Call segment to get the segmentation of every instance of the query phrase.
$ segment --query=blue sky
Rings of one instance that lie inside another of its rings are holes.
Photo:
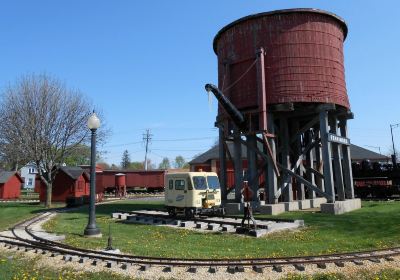
[[[216,100],[210,106],[204,90],[204,84],[210,82],[217,84],[217,60],[212,48],[212,41],[215,35],[222,27],[236,19],[250,14],[279,9],[306,7],[323,9],[335,13],[344,18],[350,30],[345,43],[345,61],[347,89],[355,119],[349,123],[350,137],[353,143],[362,146],[380,147],[383,153],[388,152],[391,144],[389,124],[400,123],[399,105],[400,21],[397,13],[400,7],[400,2],[396,1],[229,1],[204,0],[200,1],[151,1],[77,1],[29,1],[1,1],[0,10],[0,91],[23,74],[45,72],[61,79],[70,87],[82,90],[95,105],[103,109],[108,128],[112,129],[112,134],[103,148],[106,162],[120,164],[123,150],[129,150],[132,160],[143,161],[145,148],[141,142],[145,129],[150,129],[153,136],[149,158],[158,165],[164,155],[172,159],[178,154],[189,160],[196,154],[208,149],[217,140],[217,130],[213,127],[216,113]],[[400,148],[400,127],[394,130],[395,141]]]

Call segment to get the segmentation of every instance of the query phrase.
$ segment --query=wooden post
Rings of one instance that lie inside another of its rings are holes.
[[[275,196],[277,192],[277,178],[276,174],[274,170],[274,164],[271,158],[269,156],[267,162],[267,167],[265,171],[265,194],[268,194],[268,203],[270,204],[274,204],[278,203],[278,200]],[[273,113],[269,113],[267,118],[268,124],[269,133],[274,134],[275,134],[275,131],[274,118],[272,114]],[[273,138],[269,138],[268,141],[273,155],[276,161],[276,148],[275,139]],[[264,149],[264,153],[267,153],[266,148],[267,150],[266,146]]]
[[[338,200],[341,201],[345,200],[344,185],[343,186],[342,164],[339,149],[341,145],[337,143],[332,142],[331,145],[332,149],[333,163],[335,182],[335,184],[338,196]],[[333,134],[337,135],[337,120],[336,116],[332,116],[329,118],[330,128],[330,132]]]
[[[256,135],[252,134],[246,136],[246,140],[248,145],[247,152],[248,169],[247,170],[248,181],[251,185],[249,186],[252,191],[253,195],[252,196],[252,201],[258,201],[258,186],[257,169],[257,155],[255,151],[257,148],[257,144]]]
[[[316,148],[312,149],[306,154],[306,162],[308,163],[308,167],[314,169],[314,157],[313,150],[316,150]],[[307,171],[307,173],[306,175],[308,180],[311,184],[315,185],[315,176],[311,171]],[[305,134],[305,144],[307,145],[312,141],[311,132],[309,129]],[[310,191],[309,192],[309,199],[313,199],[316,197],[315,193],[316,192],[312,190]],[[318,149],[320,148],[318,147],[317,147]]]
[[[237,128],[235,128],[234,131],[234,157],[233,155],[234,161],[234,166],[235,188],[235,202],[240,202],[241,200],[241,193],[243,182],[243,175],[242,152],[241,135]]]
[[[331,154],[330,143],[328,140],[328,112],[324,110],[320,112],[320,131],[322,147],[323,171],[324,179],[325,193],[331,197],[327,202],[335,202],[335,194],[333,178],[332,162],[331,161],[332,159]]]
[[[350,150],[350,146],[344,145],[342,145],[343,163],[343,172],[345,187],[345,195],[347,199],[353,199],[354,197],[354,190],[353,181],[352,170],[351,161]],[[342,119],[339,123],[340,130],[341,132],[341,136],[344,137],[348,138],[347,125],[347,121],[346,119]]]
[[[223,124],[219,124],[219,157],[220,161],[219,170],[219,177],[221,188],[221,197],[222,201],[226,201],[227,199],[227,187],[226,158],[225,144],[224,129]]]
[[[290,157],[289,152],[289,138],[288,123],[287,118],[283,117],[280,120],[280,124],[282,144],[282,164],[285,168],[290,169],[291,169]],[[285,202],[289,202],[293,201],[292,183],[289,183],[287,187],[284,191],[283,193],[283,197]],[[283,176],[284,180],[281,180],[281,184],[282,184],[281,188],[283,188],[285,180],[285,179],[290,175],[286,174]]]

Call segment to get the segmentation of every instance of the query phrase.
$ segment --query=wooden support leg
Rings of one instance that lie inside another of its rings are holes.
[[[234,166],[235,188],[235,202],[240,202],[241,200],[241,193],[243,182],[243,178],[242,157],[242,149],[241,138],[240,134],[238,130],[235,130],[234,139]]]
[[[325,192],[330,198],[327,202],[335,202],[335,194],[333,178],[333,174],[331,158],[331,153],[330,144],[328,140],[328,111],[322,111],[318,114],[320,114],[320,129],[322,148],[323,169]]]
[[[309,151],[309,152],[306,153],[306,161],[308,165],[309,168],[314,169],[314,157],[313,150],[314,152],[316,148],[314,148]],[[315,177],[314,173],[309,170],[306,172],[307,180],[314,185],[315,185]],[[310,130],[305,133],[305,144],[308,145],[311,141],[312,137],[311,132]],[[313,199],[316,197],[315,192],[316,191],[309,191],[309,199]],[[319,150],[319,145],[317,147]]]
[[[338,200],[341,201],[345,200],[344,185],[343,183],[342,166],[339,149],[341,145],[335,142],[331,143],[332,150],[333,162],[334,174],[335,180],[334,180],[338,196]],[[329,118],[330,128],[330,132],[333,134],[337,135],[337,120],[336,116],[332,116]]]
[[[248,170],[247,168],[248,181],[251,185],[249,186],[253,193],[252,201],[258,201],[258,180],[256,179],[257,175],[257,155],[255,151],[257,148],[257,144],[256,135],[247,135],[247,139],[246,139],[248,147],[247,152]]]
[[[221,188],[221,197],[222,201],[226,201],[227,199],[227,184],[226,163],[226,153],[225,149],[226,145],[225,144],[224,129],[222,125],[222,123],[219,127],[219,154],[220,164],[219,173],[219,177]]]
[[[271,158],[268,158],[267,163],[267,167],[265,173],[265,194],[268,194],[268,203],[270,204],[274,204],[278,203],[278,199],[276,198],[275,197],[277,190],[277,178],[276,173],[274,170],[274,163]],[[268,114],[268,119],[267,117],[269,131],[271,134],[275,134],[275,127],[274,123],[273,116],[272,114]],[[274,158],[276,161],[276,145],[275,140],[274,138],[270,138],[269,140],[268,138],[269,144]],[[264,151],[265,153],[268,151]]]
[[[347,199],[353,199],[354,197],[353,175],[352,174],[351,160],[350,151],[350,147],[346,145],[342,145],[343,165],[343,172],[345,187],[345,195]],[[340,130],[341,132],[341,136],[344,137],[348,138],[347,125],[347,121],[346,119],[342,119],[339,123]]]
[[[282,164],[285,168],[290,169],[291,167],[289,151],[289,138],[288,125],[287,118],[281,118],[280,120],[282,144]],[[283,198],[285,202],[289,202],[293,201],[293,198],[292,185],[290,182],[287,187],[284,189]],[[281,180],[281,185],[282,183],[281,189],[284,185],[288,175],[286,173],[283,177],[283,180]]]

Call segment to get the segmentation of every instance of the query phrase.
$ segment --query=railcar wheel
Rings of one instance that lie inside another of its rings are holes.
[[[174,208],[168,208],[168,210],[167,210],[170,217],[176,217],[177,213],[176,214],[176,209]]]
[[[185,211],[185,216],[187,219],[191,219],[193,218],[195,214],[194,209],[190,208],[186,208]]]

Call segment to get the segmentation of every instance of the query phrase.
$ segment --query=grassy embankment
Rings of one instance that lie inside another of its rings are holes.
[[[359,210],[339,216],[327,215],[319,213],[301,212],[286,213],[277,217],[283,218],[304,219],[306,227],[297,231],[276,233],[260,238],[241,237],[233,234],[211,233],[202,233],[194,231],[160,226],[125,224],[110,218],[110,213],[120,210],[134,210],[146,208],[163,208],[161,203],[148,203],[141,201],[121,201],[117,203],[101,205],[97,207],[97,221],[104,237],[100,239],[88,239],[81,236],[87,223],[87,209],[82,209],[58,215],[55,219],[46,224],[46,230],[67,235],[66,242],[72,245],[89,248],[104,248],[107,242],[108,234],[108,226],[111,225],[114,246],[129,254],[152,256],[201,258],[254,257],[308,255],[389,247],[400,244],[400,202],[371,202],[363,203],[363,208]]]

